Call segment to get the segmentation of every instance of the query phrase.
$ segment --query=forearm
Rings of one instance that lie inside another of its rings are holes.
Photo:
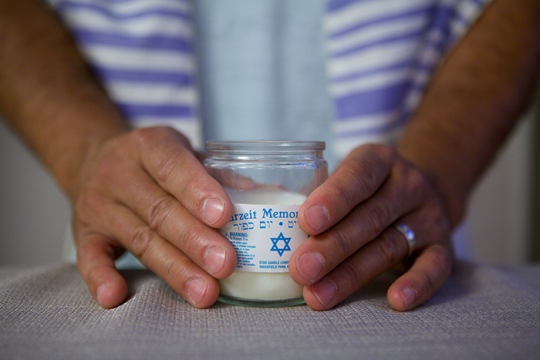
[[[51,171],[64,191],[72,197],[75,192],[77,174],[83,159],[92,147],[115,135],[126,131],[127,127],[121,115],[107,97],[78,52],[69,34],[52,12],[39,2],[31,0],[0,0],[0,31],[2,38],[0,45],[0,108],[5,118],[32,148]]]
[[[510,131],[528,103],[536,82],[538,67],[540,63],[540,3],[536,0],[496,0],[445,61],[431,83],[419,108],[398,147],[398,151],[427,174],[443,198],[452,227],[460,221],[464,213],[468,194],[478,178]]]

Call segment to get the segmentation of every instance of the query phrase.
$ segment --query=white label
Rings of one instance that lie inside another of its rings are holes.
[[[251,272],[288,272],[288,265],[291,254],[309,237],[303,232],[298,224],[298,211],[301,205],[268,205],[234,204],[234,213],[228,224],[221,228],[220,232],[233,244],[237,254],[237,270]]]

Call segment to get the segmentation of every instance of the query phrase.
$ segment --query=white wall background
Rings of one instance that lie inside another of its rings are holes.
[[[533,149],[534,133],[533,129],[534,115],[531,110],[523,119],[501,151],[492,166],[479,183],[471,199],[469,209],[468,230],[470,241],[470,249],[474,259],[485,262],[501,264],[517,264],[529,261],[532,237],[533,201]]]
[[[65,230],[70,216],[68,203],[53,181],[38,162],[4,123],[0,122],[0,265],[36,265],[60,260],[61,248]],[[501,153],[497,161],[476,190],[469,209],[469,218],[463,230],[467,233],[469,253],[467,257],[474,260],[491,263],[506,264],[524,263],[528,260],[531,215],[530,215],[532,159],[532,122],[530,118],[521,124]]]
[[[36,265],[60,260],[62,239],[70,216],[68,203],[48,174],[23,144],[7,127],[4,122],[0,121],[0,265]]]

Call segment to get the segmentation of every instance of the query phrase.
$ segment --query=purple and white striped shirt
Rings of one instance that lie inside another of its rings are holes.
[[[434,71],[445,56],[477,19],[491,0],[327,0],[324,21],[329,91],[333,103],[334,115],[332,130],[335,141],[335,156],[340,159],[360,144],[375,142],[392,143],[400,134],[421,100],[422,94]],[[48,0],[72,33],[87,61],[101,79],[111,98],[134,126],[170,125],[187,135],[194,146],[200,148],[202,139],[196,59],[193,6],[190,0]]]

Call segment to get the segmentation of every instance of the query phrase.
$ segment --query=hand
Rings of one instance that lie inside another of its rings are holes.
[[[450,230],[441,200],[424,175],[410,163],[405,160],[392,148],[381,145],[367,145],[358,148],[349,155],[331,177],[311,194],[299,210],[299,224],[304,231],[311,235],[291,257],[290,272],[294,280],[305,287],[303,293],[306,303],[315,310],[329,309],[343,301],[370,280],[401,263],[408,255],[408,241],[391,225],[402,223],[408,225],[416,235],[416,251],[413,255],[414,262],[411,268],[393,283],[388,292],[388,301],[395,310],[406,311],[424,303],[450,276],[453,260],[449,234]]]
[[[216,278],[221,279],[230,275],[236,267],[236,254],[231,244],[216,229],[226,224],[232,213],[232,203],[220,184],[208,174],[192,150],[187,139],[175,131],[167,128],[150,128],[133,131],[112,139],[94,148],[86,157],[81,168],[75,202],[74,231],[77,247],[77,265],[92,295],[102,307],[111,308],[121,304],[127,294],[127,284],[115,268],[113,261],[127,249],[152,271],[162,278],[179,294],[196,307],[203,308],[212,305],[217,299],[219,288]]]

